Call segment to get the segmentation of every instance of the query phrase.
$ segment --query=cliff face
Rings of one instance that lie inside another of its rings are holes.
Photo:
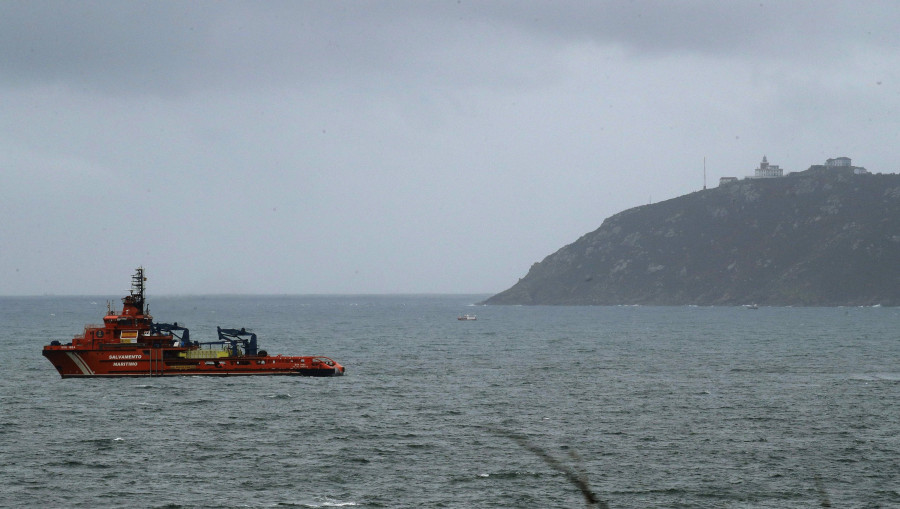
[[[900,305],[900,175],[855,175],[850,171],[813,167],[808,171],[781,178],[744,180],[662,202],[627,210],[606,219],[599,228],[533,265],[526,276],[509,289],[486,300],[487,304],[610,305],[629,304],[662,305],[731,305],[742,304],[816,306],[859,305]]]

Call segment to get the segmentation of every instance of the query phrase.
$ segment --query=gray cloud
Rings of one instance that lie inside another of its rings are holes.
[[[897,10],[891,2],[460,2],[0,2],[0,211],[6,219],[0,237],[0,293],[87,292],[114,291],[137,262],[166,278],[160,292],[359,292],[498,291],[513,283],[531,263],[598,226],[603,218],[625,208],[697,190],[702,185],[701,162],[707,156],[710,178],[749,175],[763,154],[790,171],[842,154],[875,171],[896,171],[895,141],[898,104]]]
[[[423,75],[459,86],[488,84],[549,58],[564,45],[591,43],[649,57],[688,52],[722,58],[759,57],[776,60],[785,58],[806,65],[807,56],[817,54],[824,64],[870,47],[889,49],[897,47],[896,17],[891,3],[753,2],[390,2],[248,2],[33,2],[4,2],[0,7],[0,63],[5,71],[0,79],[9,84],[64,83],[104,92],[169,94],[209,88],[292,86],[369,78]]]

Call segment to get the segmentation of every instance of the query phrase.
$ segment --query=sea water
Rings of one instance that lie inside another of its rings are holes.
[[[186,325],[194,340],[214,340],[216,326],[253,329],[269,354],[328,355],[347,367],[345,377],[196,377],[62,380],[40,350],[53,339],[66,342],[106,314],[106,297],[0,298],[0,507],[146,507],[169,508],[256,507],[458,508],[587,507],[580,485],[611,508],[694,507],[900,507],[900,310],[893,308],[566,307],[473,306],[486,296],[149,297],[149,309],[158,321]],[[476,321],[457,321],[458,314],[477,314]]]

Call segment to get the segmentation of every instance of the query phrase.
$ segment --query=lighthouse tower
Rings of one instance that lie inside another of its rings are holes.
[[[773,165],[769,164],[765,155],[764,155],[762,160],[759,166],[755,171],[754,178],[764,178],[783,177],[783,170],[777,165]]]

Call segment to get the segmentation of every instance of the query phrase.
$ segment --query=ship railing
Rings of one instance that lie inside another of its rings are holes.
[[[194,350],[188,350],[183,353],[183,357],[194,359],[215,359],[227,356],[228,352],[226,350],[219,348],[202,348]]]
[[[88,330],[93,329],[102,329],[104,325],[94,324],[87,324],[89,325],[85,325],[84,331],[82,333],[74,335],[73,338],[76,339],[84,339],[86,336]]]

